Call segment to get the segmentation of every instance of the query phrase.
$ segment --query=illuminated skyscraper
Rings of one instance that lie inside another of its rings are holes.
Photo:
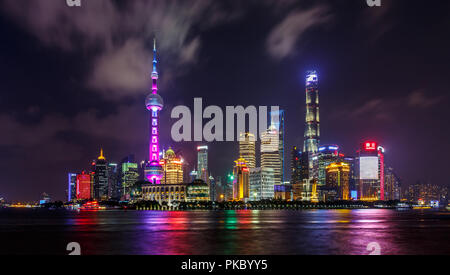
[[[68,191],[67,196],[68,194],[68,199],[67,201],[69,202],[77,199],[77,192],[76,194],[77,186],[77,174],[73,173],[69,173],[68,176]]]
[[[108,170],[107,163],[106,159],[103,154],[103,149],[101,149],[100,155],[96,161],[95,160],[94,180],[93,184],[94,190],[94,198],[98,200],[104,200],[108,199]]]
[[[384,171],[384,148],[373,141],[368,141],[361,144],[361,148],[358,152],[358,155],[356,163],[358,199],[363,200],[385,200],[385,188],[384,184],[385,180]]]
[[[243,158],[239,158],[239,159],[235,161],[235,165],[233,175],[234,175],[233,190],[233,200],[239,201],[243,201],[247,199],[249,199],[250,185],[249,178],[249,169],[246,164],[245,160]]]
[[[197,150],[198,152],[198,177],[204,181],[206,183],[207,183],[209,179],[208,170],[208,146],[198,146]]]
[[[274,172],[275,172],[273,168],[261,168],[261,199],[273,199],[274,197],[274,191],[275,181]]]
[[[326,201],[341,200],[350,200],[350,187],[349,183],[350,175],[350,168],[349,164],[342,162],[338,163],[332,163],[326,167],[326,184],[323,189]]]
[[[121,190],[122,190],[121,186],[121,182],[119,178],[118,164],[114,163],[109,163],[108,166],[109,189],[109,197],[115,200],[119,200],[121,196]]]
[[[356,167],[356,162],[354,157],[344,157],[343,162],[347,163],[349,165],[350,169],[349,181],[349,185],[351,197],[352,199],[357,200],[357,187],[356,181],[357,183],[355,167]]]
[[[134,162],[134,158],[133,156],[129,156],[122,161],[120,175],[121,173],[122,191],[122,199],[126,200],[130,199],[131,192],[134,187],[134,186],[139,180],[138,164]]]
[[[281,182],[285,182],[285,112],[284,110],[280,110],[276,112],[271,112],[271,123],[274,124],[278,132],[279,136],[279,147],[278,149],[280,157],[281,171]]]
[[[153,70],[151,75],[152,77],[152,92],[146,99],[146,105],[147,109],[151,112],[150,127],[149,158],[149,162],[145,170],[145,176],[148,181],[154,184],[159,184],[163,176],[163,170],[160,164],[159,132],[160,127],[159,126],[160,121],[159,118],[159,112],[163,109],[164,103],[163,99],[158,93],[157,81],[159,76],[156,68],[157,62],[156,39],[154,42]]]
[[[332,163],[341,162],[344,156],[339,154],[339,146],[335,145],[324,145],[319,148],[318,159],[318,186],[325,186],[326,182],[326,168]]]
[[[250,175],[250,188],[249,199],[253,201],[257,201],[267,199],[274,199],[274,168],[253,168],[249,169]]]
[[[164,173],[163,176],[161,183],[166,184],[179,184],[183,183],[183,172],[182,163],[181,159],[176,156],[174,151],[170,148],[169,149],[166,153],[165,151],[165,155],[162,161],[161,161]]]
[[[385,200],[400,200],[401,198],[401,191],[400,180],[398,176],[394,172],[393,168],[390,167],[385,169]]]
[[[210,200],[213,201],[218,201],[217,196],[217,187],[216,182],[213,176],[209,176],[209,186],[210,190],[209,192],[210,196]]]
[[[311,153],[315,154],[318,152],[320,140],[320,128],[319,105],[318,75],[316,71],[308,71],[306,77],[306,113],[304,141],[304,145],[303,152]]]
[[[248,168],[252,169],[256,167],[256,140],[254,135],[250,133],[241,133],[239,141],[239,152],[240,156],[246,160]]]
[[[279,151],[279,135],[275,125],[272,124],[266,131],[261,134],[261,169],[264,170],[269,168],[274,170],[274,184],[279,185],[283,182],[281,181],[282,175],[281,171],[282,167],[281,162]]]
[[[83,171],[82,173],[77,175],[76,186],[76,198],[79,200],[86,200],[91,199],[91,175]]]
[[[262,181],[261,168],[250,168],[249,171],[250,197],[248,198],[252,201],[257,201],[261,200],[262,185]]]
[[[304,153],[303,153],[295,146],[294,146],[291,152],[291,184],[302,184],[304,179],[308,179],[309,177],[308,172],[308,154]]]
[[[308,71],[306,77],[306,105],[305,124],[304,143],[303,154],[308,154],[308,173],[309,179],[303,180],[303,195],[302,200],[309,201],[316,195],[313,191],[317,191],[318,173],[318,152],[320,140],[320,127],[319,104],[318,76],[316,71]]]

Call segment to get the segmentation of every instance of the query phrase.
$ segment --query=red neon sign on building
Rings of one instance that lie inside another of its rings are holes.
[[[365,142],[364,145],[364,149],[368,151],[373,151],[377,149],[377,143],[375,142]]]

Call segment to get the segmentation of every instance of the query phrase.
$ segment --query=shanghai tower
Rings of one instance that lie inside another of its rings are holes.
[[[157,81],[159,76],[156,68],[157,62],[156,53],[157,55],[156,46],[156,40],[154,41],[153,58],[153,70],[151,75],[152,79],[152,90],[151,94],[147,96],[146,101],[146,108],[151,112],[150,125],[149,155],[149,161],[145,168],[145,179],[154,184],[160,184],[161,180],[163,176],[163,170],[160,161],[159,134],[159,125],[160,121],[159,118],[160,112],[163,108],[164,104],[162,97],[158,93]]]
[[[310,154],[310,155],[318,153],[319,146],[320,140],[320,128],[319,105],[318,75],[316,71],[308,71],[306,77],[306,113],[304,141],[304,145],[303,152]]]

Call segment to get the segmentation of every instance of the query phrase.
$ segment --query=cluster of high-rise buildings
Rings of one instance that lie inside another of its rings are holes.
[[[67,195],[68,201],[83,200],[115,200],[128,199],[140,192],[136,185],[143,178],[139,176],[142,174],[142,165],[135,162],[133,154],[124,158],[121,162],[117,163],[108,162],[101,149],[100,157],[92,161],[90,170],[86,170],[79,173],[68,173],[68,184]]]
[[[124,200],[128,201],[149,200],[172,204],[177,202],[198,201],[255,201],[275,199],[308,201],[312,202],[350,200],[372,201],[381,200],[401,200],[401,187],[400,180],[392,168],[385,164],[385,148],[374,141],[362,141],[354,155],[345,156],[338,145],[321,145],[320,140],[319,83],[316,71],[309,71],[306,76],[306,107],[304,140],[303,147],[293,147],[290,153],[290,181],[286,180],[285,149],[285,112],[281,110],[270,114],[270,122],[268,128],[261,132],[259,141],[252,133],[241,133],[239,139],[239,157],[234,163],[233,172],[227,175],[223,181],[221,177],[214,178],[208,166],[208,145],[197,146],[197,166],[190,172],[187,162],[172,149],[160,151],[160,112],[164,106],[164,101],[158,93],[157,81],[159,76],[157,70],[156,45],[155,41],[152,77],[152,90],[145,100],[146,108],[150,112],[148,160],[137,163],[132,155],[117,163],[111,163],[107,161],[102,149],[99,157],[92,162],[90,171],[69,174],[68,200]],[[436,193],[431,189],[410,189],[409,192],[414,199]],[[255,151],[259,145],[259,156]]]
[[[101,149],[99,157],[92,162],[90,171],[83,171],[79,173],[70,173],[68,177],[69,181],[67,193],[68,201],[81,200],[121,200],[125,201],[154,200],[161,202],[204,201],[214,200],[215,192],[210,191],[215,184],[214,178],[209,174],[208,165],[208,146],[198,146],[198,171],[190,174],[195,176],[189,179],[184,160],[171,148],[161,152],[159,143],[160,113],[164,106],[163,100],[158,93],[157,81],[159,77],[157,70],[156,45],[155,41],[154,49],[153,70],[151,75],[152,81],[152,92],[147,97],[145,103],[147,109],[150,113],[150,134],[148,160],[137,163],[132,155],[123,159],[121,163],[108,163]]]
[[[299,147],[294,147],[291,152],[291,181],[285,181],[285,111],[280,111],[277,115],[272,114],[269,128],[261,134],[260,149],[261,166],[256,167],[256,144],[254,136],[248,133],[241,134],[239,145],[240,158],[236,162],[234,171],[233,194],[233,200],[254,200],[271,199],[296,200],[316,202],[322,201],[355,200],[373,201],[378,200],[397,200],[401,199],[400,180],[395,174],[392,168],[388,167],[385,162],[385,148],[374,141],[362,141],[359,149],[354,156],[345,156],[338,145],[320,145],[320,116],[318,74],[314,71],[309,71],[306,76],[306,108],[304,142],[302,151]]]
[[[411,185],[407,188],[406,187],[403,195],[405,199],[412,202],[416,202],[420,204],[428,204],[433,203],[431,204],[441,203],[445,204],[448,200],[448,187],[444,186],[435,185],[428,183],[424,183],[418,182],[418,183]]]

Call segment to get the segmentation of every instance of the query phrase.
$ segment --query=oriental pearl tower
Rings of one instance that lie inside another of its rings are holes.
[[[145,102],[147,110],[151,111],[150,128],[149,155],[149,161],[146,166],[145,171],[145,175],[146,179],[153,184],[160,184],[163,176],[163,170],[160,161],[159,134],[159,122],[160,124],[159,115],[160,111],[163,109],[164,103],[163,99],[158,93],[157,81],[159,76],[156,68],[157,60],[156,39],[154,40],[153,59],[153,70],[151,75],[152,79],[152,91],[150,95],[148,95]]]

